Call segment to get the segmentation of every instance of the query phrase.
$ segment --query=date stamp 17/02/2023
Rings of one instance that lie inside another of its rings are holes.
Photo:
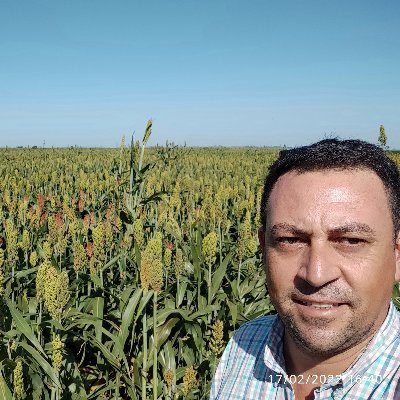
[[[300,384],[309,385],[322,385],[327,383],[332,384],[337,384],[344,378],[340,375],[298,375],[292,375],[286,376],[282,374],[275,374],[273,375],[269,375],[269,379],[270,383],[274,383],[281,384],[287,382],[293,385],[302,385]],[[382,380],[382,376],[373,374],[365,374],[361,375],[352,375],[345,377],[353,383],[358,383],[362,381],[369,381],[373,383],[380,383]]]

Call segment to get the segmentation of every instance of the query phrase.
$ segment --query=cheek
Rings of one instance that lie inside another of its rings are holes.
[[[270,291],[276,294],[276,296],[283,295],[286,291],[287,288],[291,288],[293,287],[296,274],[296,269],[294,266],[297,264],[292,260],[282,259],[282,257],[278,257],[271,252],[267,253],[265,270],[266,274],[268,287]]]
[[[302,263],[302,252],[290,253],[280,253],[274,249],[270,249],[266,254],[266,269],[272,274],[279,276],[283,276],[290,277],[294,278],[299,268]]]
[[[385,298],[391,295],[394,279],[394,268],[391,267],[391,262],[388,257],[383,254],[376,256],[371,256],[367,257],[362,261],[358,263],[354,263],[343,267],[343,275],[350,287],[360,295],[374,303],[380,303],[375,300],[378,298]]]

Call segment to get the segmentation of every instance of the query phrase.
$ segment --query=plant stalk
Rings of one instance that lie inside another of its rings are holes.
[[[157,389],[158,385],[157,366],[158,346],[157,339],[158,341],[157,334],[157,291],[154,291],[153,304],[153,333],[154,337],[153,358],[153,400],[157,400]]]

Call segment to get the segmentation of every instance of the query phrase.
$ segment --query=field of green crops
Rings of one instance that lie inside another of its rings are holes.
[[[119,149],[0,149],[0,399],[207,399],[213,373],[223,349],[232,332],[245,321],[273,311],[266,290],[256,236],[262,183],[268,167],[277,155],[277,151],[257,148],[233,149],[214,148],[196,149],[168,146],[145,149],[149,133],[149,128],[142,141],[122,144]]]

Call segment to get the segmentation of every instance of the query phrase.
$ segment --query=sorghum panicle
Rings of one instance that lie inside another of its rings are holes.
[[[37,299],[39,302],[43,300],[44,299],[45,283],[47,271],[51,266],[51,263],[47,260],[46,260],[39,266],[36,277],[36,295]]]
[[[30,265],[33,267],[35,267],[37,264],[38,258],[37,253],[38,252],[34,251],[30,254],[29,261]]]
[[[46,272],[44,286],[44,301],[46,307],[53,319],[60,320],[64,308],[68,302],[69,298],[69,282],[68,275],[66,271],[58,272],[55,267],[51,266]]]
[[[172,370],[171,369],[167,369],[163,374],[164,381],[166,384],[169,390],[172,388],[174,380],[174,374]]]
[[[27,252],[29,250],[30,246],[30,237],[29,232],[25,229],[23,230],[22,239],[20,243],[19,242],[19,247],[25,252]]]
[[[49,260],[51,259],[53,254],[53,250],[51,245],[49,241],[44,241],[42,247],[43,251],[45,259],[45,260]]]
[[[64,348],[64,344],[61,340],[59,335],[58,335],[53,339],[52,344],[52,349],[53,351],[52,356],[53,368],[59,371],[62,365],[63,358],[61,349],[62,350]]]
[[[145,290],[152,289],[157,292],[160,292],[163,284],[162,256],[162,237],[160,233],[156,233],[154,238],[150,239],[145,249],[142,253],[141,258],[140,275],[142,288]]]
[[[185,263],[182,249],[178,248],[177,249],[175,255],[174,264],[175,275],[180,276],[184,271]]]
[[[105,248],[108,252],[114,245],[113,234],[113,229],[112,225],[109,220],[105,220],[107,221],[104,221],[104,242]]]
[[[197,374],[193,367],[194,366],[191,366],[187,368],[186,367],[183,379],[183,392],[186,397],[193,389],[197,384],[198,383],[197,378]]]
[[[246,257],[253,257],[256,252],[258,247],[256,238],[252,233],[251,227],[250,218],[249,214],[247,214],[243,222],[239,225],[238,236],[237,255],[240,260],[242,260]]]
[[[4,295],[5,290],[3,284],[4,286],[4,276],[5,278],[4,273],[2,268],[0,265],[0,297]]]
[[[93,254],[96,264],[100,264],[105,261],[105,237],[104,226],[102,222],[99,222],[95,228],[94,228],[92,233],[93,243]]]
[[[22,399],[25,395],[24,384],[23,373],[23,369],[22,360],[18,360],[14,369],[13,374],[13,379],[14,393],[15,397],[17,400]]]
[[[202,248],[202,254],[206,262],[206,264],[211,265],[215,263],[216,259],[217,244],[218,242],[217,234],[215,232],[211,232],[203,239]]]
[[[7,254],[7,260],[11,263],[15,263],[18,259],[18,234],[13,221],[12,219],[8,219],[6,222],[6,227],[5,231],[6,231]]]
[[[164,261],[164,265],[167,271],[169,271],[171,268],[172,255],[172,251],[168,246],[165,250],[163,259]]]
[[[81,243],[77,242],[73,245],[74,270],[76,272],[80,271],[86,266],[87,260],[86,254],[84,246]]]
[[[133,227],[134,241],[137,245],[140,250],[143,245],[144,241],[144,235],[142,218],[137,218],[134,222]]]
[[[217,357],[221,354],[224,348],[223,333],[223,322],[220,320],[216,320],[212,327],[212,335],[210,339],[209,346],[212,353]]]

